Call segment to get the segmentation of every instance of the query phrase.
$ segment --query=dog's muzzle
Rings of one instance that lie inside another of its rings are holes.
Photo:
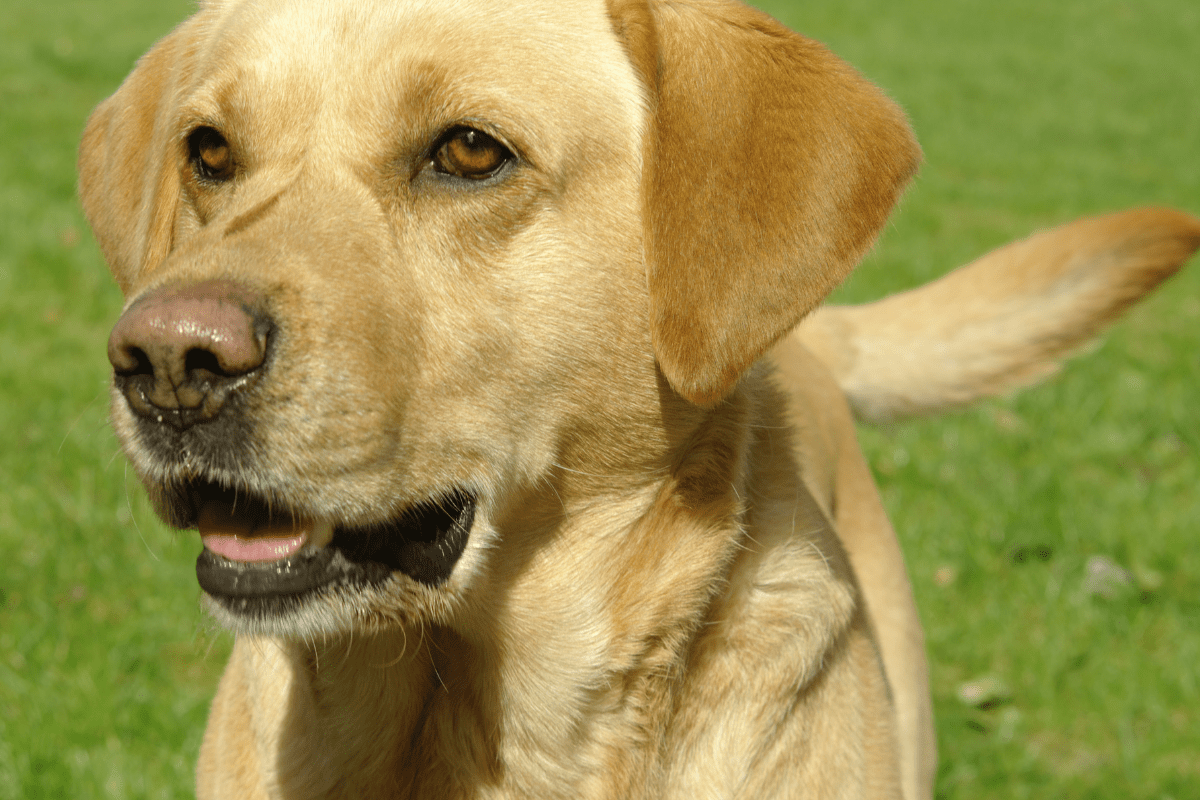
[[[194,284],[168,285],[152,290],[129,306],[114,328],[107,345],[117,390],[134,415],[142,456],[176,474],[151,488],[160,514],[177,528],[198,527],[205,547],[197,561],[197,577],[204,591],[235,614],[283,613],[315,594],[342,587],[377,586],[399,572],[429,587],[444,583],[464,550],[475,516],[476,498],[468,491],[453,488],[411,506],[387,522],[353,526],[289,509],[286,489],[256,490],[235,476],[251,471],[255,420],[281,333],[262,294],[234,281],[212,280]]]

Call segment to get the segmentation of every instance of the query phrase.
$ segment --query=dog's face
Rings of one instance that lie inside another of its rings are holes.
[[[130,302],[109,343],[115,369],[113,417],[123,445],[165,520],[206,537],[198,573],[216,614],[235,629],[304,634],[412,619],[447,621],[489,575],[513,574],[572,517],[604,496],[645,507],[648,489],[673,469],[708,404],[729,392],[741,371],[822,296],[868,247],[916,159],[902,117],[833,58],[796,36],[808,72],[780,89],[772,60],[740,43],[746,36],[781,36],[756,15],[750,28],[725,4],[650,5],[596,0],[408,2],[251,0],[209,4],[155,48],[90,123],[81,153],[81,195],[105,254]]]

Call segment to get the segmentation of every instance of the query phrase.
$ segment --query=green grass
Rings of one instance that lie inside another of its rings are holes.
[[[190,797],[191,775],[208,702],[220,669],[224,642],[210,634],[198,610],[193,568],[195,543],[168,534],[153,519],[108,430],[105,340],[122,302],[85,227],[74,196],[74,151],[87,111],[118,84],[142,50],[186,12],[186,3],[23,3],[0,17],[0,275],[0,798]]]
[[[951,417],[861,433],[906,552],[929,640],[941,754],[940,797],[1192,798],[1200,784],[1200,381],[1200,262],[1131,314],[1094,352],[1041,388]],[[24,2],[0,18],[0,470],[0,798],[187,797],[203,719],[228,643],[197,611],[193,539],[173,536],[154,521],[108,430],[104,341],[121,305],[74,201],[74,149],[87,111],[118,84],[137,56],[191,7],[177,0]],[[782,21],[828,43],[906,106],[926,151],[926,164],[878,248],[838,297],[862,300],[921,282],[1008,240],[1079,215],[1152,202],[1200,212],[1200,75],[1194,52],[1200,37],[1200,6],[1192,0],[1008,2],[769,3]],[[1105,598],[1085,591],[1085,564],[1100,554],[1143,576],[1142,583]],[[1012,699],[986,710],[964,706],[955,696],[962,682],[991,674],[1008,685]]]

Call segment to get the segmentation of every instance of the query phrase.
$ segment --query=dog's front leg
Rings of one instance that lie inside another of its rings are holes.
[[[253,798],[319,796],[329,783],[318,740],[317,717],[307,659],[298,645],[281,639],[239,636],[213,702],[197,766],[197,798]],[[291,787],[308,787],[303,794],[287,791]]]
[[[394,634],[359,637],[314,646],[283,638],[239,636],[214,699],[197,766],[197,797],[202,798],[268,798],[389,797],[404,795],[405,775],[414,767],[405,757],[429,689],[428,653],[423,659],[405,645],[405,636]]]

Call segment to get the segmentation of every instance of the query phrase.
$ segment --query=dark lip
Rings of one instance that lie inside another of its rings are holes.
[[[388,522],[365,526],[338,526],[330,543],[325,548],[306,547],[291,557],[274,561],[246,563],[229,560],[204,548],[196,562],[197,582],[206,593],[234,613],[259,615],[293,610],[312,596],[342,587],[350,588],[380,585],[398,572],[432,588],[445,583],[466,546],[475,517],[476,497],[458,487],[413,505]],[[264,501],[249,491],[222,487],[214,482],[191,482],[175,495],[185,507],[176,509],[177,518],[192,519],[206,501],[234,498],[247,513],[265,518],[291,515],[290,511]]]

